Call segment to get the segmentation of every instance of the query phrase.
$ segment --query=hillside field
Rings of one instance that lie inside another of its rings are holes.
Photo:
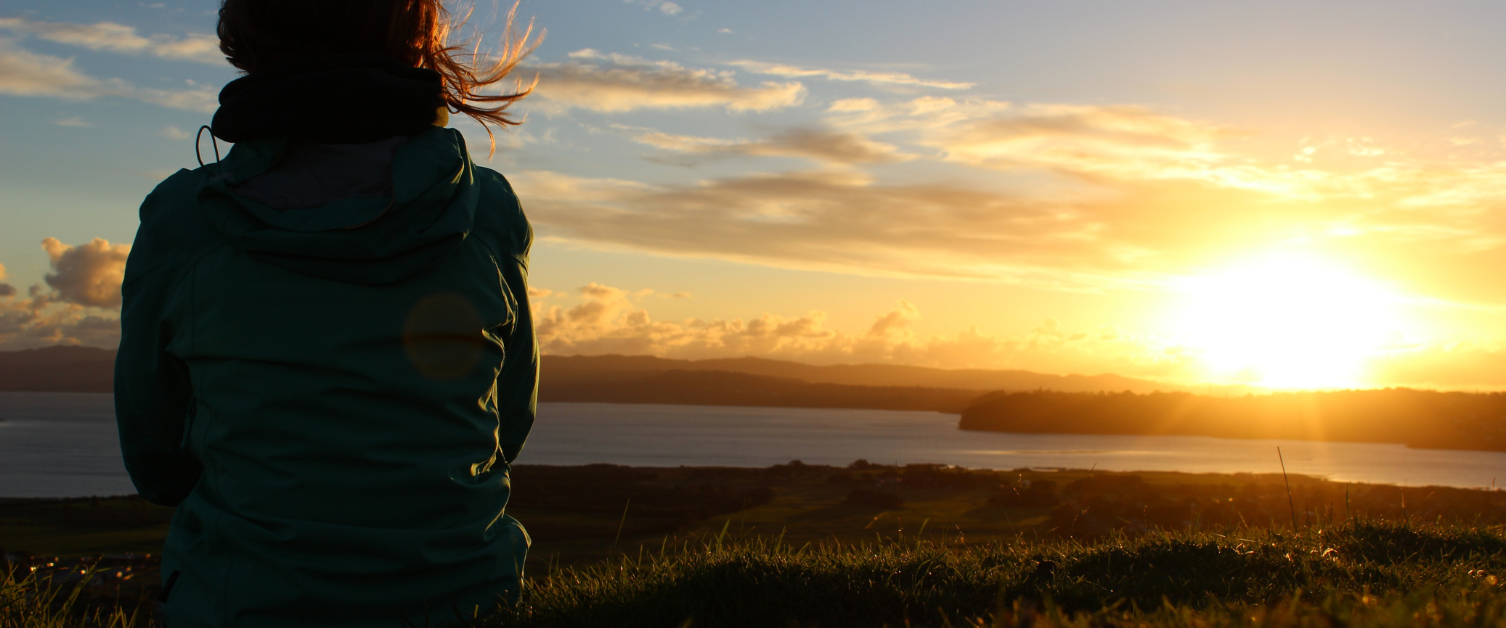
[[[515,503],[508,511],[526,524],[534,538],[525,601],[481,622],[493,626],[747,626],[1210,625],[1503,625],[1506,609],[1499,578],[1506,573],[1506,493],[1480,490],[1345,484],[1292,475],[1290,495],[1281,475],[1092,472],[1087,470],[970,470],[928,465],[898,467],[857,462],[844,468],[793,463],[760,469],[517,466]],[[7,500],[0,504],[0,533],[13,567],[0,595],[0,626],[83,625],[80,613],[129,615],[153,596],[157,575],[153,559],[139,556],[159,544],[171,512],[130,497],[92,500]],[[85,587],[56,583],[94,562],[105,566]],[[62,623],[42,623],[60,612],[72,618]],[[150,614],[146,602],[135,626]]]

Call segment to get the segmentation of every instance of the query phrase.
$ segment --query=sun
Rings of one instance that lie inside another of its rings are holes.
[[[1187,341],[1201,353],[1212,380],[1247,383],[1276,388],[1333,388],[1363,386],[1365,364],[1396,328],[1395,295],[1387,286],[1315,257],[1279,253],[1189,280],[1186,286],[1191,299],[1180,328]]]

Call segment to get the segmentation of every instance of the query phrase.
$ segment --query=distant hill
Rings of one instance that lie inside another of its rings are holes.
[[[948,369],[909,366],[869,364],[820,366],[787,361],[748,357],[731,359],[681,360],[644,356],[605,355],[601,356],[546,356],[544,376],[552,381],[586,379],[614,380],[670,371],[716,371],[792,379],[813,383],[870,386],[926,387],[985,391],[1042,389],[1069,392],[1129,391],[1143,393],[1158,391],[1185,391],[1185,387],[1113,375],[1052,375],[1020,370]]]
[[[1024,371],[956,370],[890,365],[846,365],[818,366],[786,361],[751,358],[690,361],[643,356],[544,356],[540,400],[553,401],[927,410],[957,413],[989,390],[1144,391],[1176,389],[1153,382],[1110,375],[1088,376],[1055,376]],[[0,353],[0,390],[28,391],[110,392],[115,351],[82,347],[53,347]]]
[[[673,370],[660,372],[623,374],[603,379],[582,378],[566,379],[547,375],[540,386],[540,401],[637,403],[779,407],[886,409],[959,413],[981,395],[981,391],[960,389],[892,386],[861,386],[807,382],[791,378],[771,377],[721,371],[698,371]]]
[[[1234,438],[1396,443],[1423,448],[1506,451],[1506,393],[1470,393],[1401,389],[1314,391],[1226,397],[1214,397],[1180,393],[1069,393],[1042,391],[993,393],[982,397],[961,413],[960,429],[1022,433],[1162,435],[1186,435]]]
[[[0,351],[0,391],[79,392],[111,392],[115,351],[88,347],[54,346],[44,348],[16,351]]]

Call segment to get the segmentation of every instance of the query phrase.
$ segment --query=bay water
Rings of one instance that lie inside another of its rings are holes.
[[[1239,440],[1204,437],[1024,434],[961,431],[953,414],[902,411],[584,403],[542,403],[533,432],[517,464],[571,465],[601,463],[641,466],[766,466],[798,459],[808,464],[845,465],[859,459],[885,464],[936,463],[979,468],[1091,468],[1120,471],[1175,471],[1209,473],[1280,473],[1276,448],[1280,446],[1288,472],[1326,477],[1338,481],[1489,488],[1497,478],[1506,483],[1506,453],[1417,449],[1387,444]],[[65,497],[118,495],[134,493],[120,459],[110,394],[0,392],[0,497]]]

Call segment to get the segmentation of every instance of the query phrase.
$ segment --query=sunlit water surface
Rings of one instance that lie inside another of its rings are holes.
[[[765,466],[797,459],[810,463],[845,465],[859,458],[885,463],[941,463],[980,468],[1052,467],[1201,472],[1280,472],[1276,449],[1280,445],[1289,472],[1325,476],[1333,480],[1417,485],[1490,486],[1496,477],[1506,481],[1506,453],[1410,449],[1400,445],[1235,440],[1202,437],[1009,434],[958,431],[956,415],[900,411],[563,403],[544,403],[520,463],[567,465],[597,463],[649,466]],[[0,497],[117,495],[134,492],[121,463],[110,394],[0,393]]]

